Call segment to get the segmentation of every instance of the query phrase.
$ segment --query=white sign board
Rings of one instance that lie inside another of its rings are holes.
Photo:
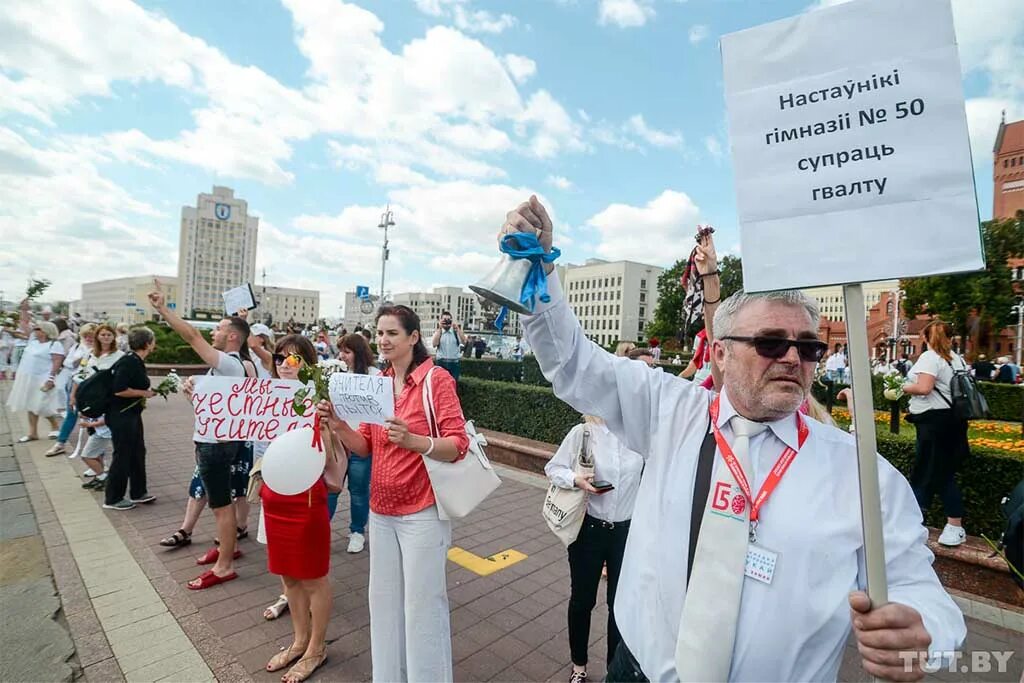
[[[724,36],[721,44],[741,235],[745,288],[755,291],[851,283],[983,269],[984,265],[958,55],[949,0],[857,0]]]
[[[245,284],[231,289],[222,293],[225,309],[228,315],[236,315],[241,309],[250,310],[256,307],[254,295],[250,284]]]
[[[303,427],[313,427],[315,410],[311,399],[306,399],[304,415],[297,415],[292,406],[295,393],[306,385],[295,380],[208,376],[196,377],[192,401],[195,418],[195,428],[198,435],[212,437],[220,441],[272,441],[281,434]]]
[[[329,380],[329,395],[335,411],[339,418],[355,423],[363,423],[384,424],[386,419],[394,416],[394,393],[393,380],[390,376],[378,375],[364,375],[349,373],[333,373]]]

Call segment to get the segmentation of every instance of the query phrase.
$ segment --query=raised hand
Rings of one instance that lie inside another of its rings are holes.
[[[505,222],[502,226],[498,236],[499,241],[507,234],[512,234],[521,232],[536,235],[545,252],[551,252],[553,240],[553,226],[550,218],[545,208],[534,194],[529,199],[507,213]]]

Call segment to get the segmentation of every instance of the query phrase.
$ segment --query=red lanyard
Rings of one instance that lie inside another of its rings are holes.
[[[751,506],[749,519],[753,529],[756,525],[761,507],[772,493],[804,444],[809,432],[806,424],[799,413],[796,414],[798,434],[798,450],[788,446],[778,459],[764,482],[756,497],[752,496],[751,488],[743,470],[728,443],[722,435],[717,424],[719,412],[719,397],[715,397],[710,408],[711,421],[716,442],[726,464]]]

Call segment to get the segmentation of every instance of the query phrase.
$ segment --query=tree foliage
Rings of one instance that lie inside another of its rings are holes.
[[[700,327],[687,331],[682,329],[683,321],[682,310],[686,292],[680,284],[680,280],[685,270],[687,259],[681,259],[659,277],[657,286],[659,295],[658,303],[653,319],[646,329],[646,336],[660,338],[678,338],[682,343],[684,335],[694,335]],[[721,290],[723,299],[742,289],[742,263],[739,257],[728,255],[719,260]]]
[[[939,317],[953,324],[955,333],[964,339],[976,334],[981,342],[992,332],[1015,322],[1011,310],[1014,300],[1010,269],[1006,263],[1009,258],[1024,255],[1024,228],[1019,214],[1016,219],[999,219],[983,222],[981,228],[986,260],[986,270],[970,273],[916,278],[901,280],[901,288],[905,293],[904,310],[909,317],[925,312]],[[977,327],[972,329],[971,318],[977,315]]]

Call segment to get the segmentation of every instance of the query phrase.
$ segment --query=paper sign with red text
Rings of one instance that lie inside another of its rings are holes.
[[[305,400],[305,415],[298,415],[293,409],[293,399],[296,392],[306,385],[296,380],[204,376],[196,379],[192,398],[196,432],[199,436],[213,438],[219,441],[272,441],[279,435],[298,428],[313,427],[315,410],[310,399]]]

